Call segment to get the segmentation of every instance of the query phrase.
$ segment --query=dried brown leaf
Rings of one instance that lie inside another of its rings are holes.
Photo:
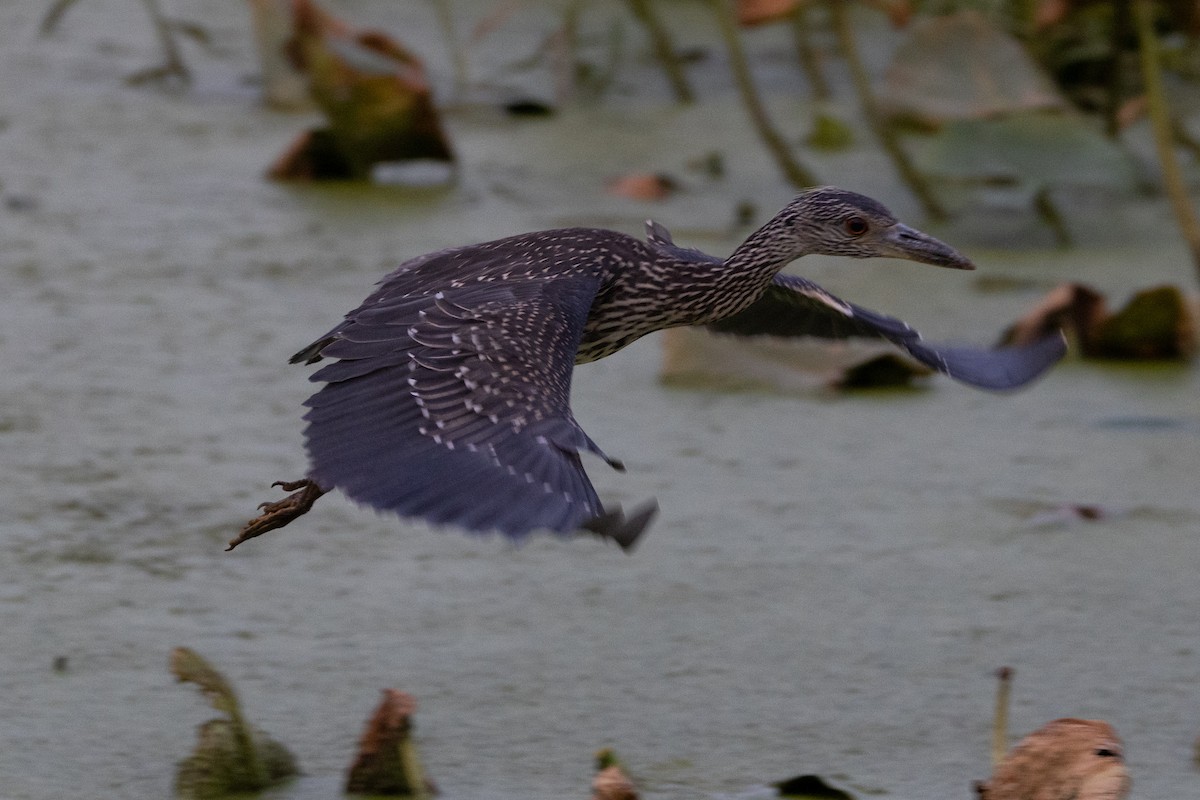
[[[1124,758],[1122,742],[1110,724],[1100,720],[1060,719],[1051,722],[1021,740],[997,768],[990,779],[976,788],[982,800],[1122,800],[1129,793],[1130,779]]]
[[[665,199],[678,188],[676,182],[668,176],[657,173],[630,173],[611,180],[607,185],[607,189],[610,193],[627,198],[644,201],[656,201]]]
[[[747,27],[771,23],[789,18],[800,6],[806,4],[806,0],[738,0],[736,11],[739,24]]]

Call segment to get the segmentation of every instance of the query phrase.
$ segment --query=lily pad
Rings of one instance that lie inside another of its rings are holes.
[[[930,176],[948,180],[998,182],[1038,187],[1065,185],[1134,189],[1138,181],[1137,165],[1129,153],[1105,136],[1098,128],[1080,116],[1052,113],[1023,113],[996,119],[965,119],[952,122],[927,140],[916,155],[917,167]]]
[[[888,69],[880,96],[881,105],[889,115],[913,119],[935,126],[951,120],[980,119],[1021,111],[1067,108],[1067,103],[1058,92],[1049,76],[1037,65],[1018,41],[978,11],[967,10],[958,13],[928,18],[913,25],[906,41],[898,48]]]

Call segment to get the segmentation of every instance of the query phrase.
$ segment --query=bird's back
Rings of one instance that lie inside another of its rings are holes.
[[[379,282],[374,291],[337,326],[292,357],[292,363],[319,361],[324,348],[354,325],[354,320],[364,315],[379,316],[423,298],[431,302],[439,294],[495,284],[497,288],[521,286],[523,292],[536,291],[554,298],[559,287],[580,284],[575,278],[583,278],[596,287],[596,296],[605,295],[620,275],[654,255],[646,244],[630,236],[609,230],[577,227],[531,232],[487,242],[442,250],[417,257],[403,263]]]
[[[585,329],[575,357],[576,363],[586,363],[610,355],[645,334],[667,327],[699,321],[687,299],[712,281],[697,281],[690,272],[714,270],[720,259],[697,265],[628,235],[610,230],[578,227],[538,231],[432,253],[405,262],[384,278],[358,308],[350,312],[342,323],[293,357],[293,362],[320,360],[322,350],[365,313],[375,317],[424,297],[494,284],[498,288],[519,286],[536,291],[579,312],[579,297],[558,297],[562,291],[577,291],[582,277],[596,292],[587,300]]]

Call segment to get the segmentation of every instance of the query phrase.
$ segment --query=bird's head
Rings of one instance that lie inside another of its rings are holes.
[[[906,259],[936,266],[960,269],[975,269],[970,260],[948,245],[933,237],[899,222],[886,207],[869,197],[834,187],[821,187],[802,192],[765,227],[773,228],[771,236],[784,240],[778,243],[795,251],[793,258],[807,254],[835,255],[859,258],[881,257]]]

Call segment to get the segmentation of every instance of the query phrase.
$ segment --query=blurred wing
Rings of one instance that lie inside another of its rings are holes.
[[[919,333],[905,322],[846,302],[830,294],[811,281],[792,275],[778,275],[760,299],[745,310],[707,326],[713,331],[738,335],[811,336],[826,338],[871,337],[886,339],[904,349],[918,361],[957,380],[980,388],[1001,390],[1017,388],[1037,378],[1065,354],[1067,345],[1061,333],[1055,333],[1027,346],[990,349],[936,346],[924,342]]]
[[[331,333],[302,352],[306,359],[329,357],[340,359],[316,372],[311,380],[327,382],[308,402],[306,441],[312,464],[311,478],[326,488],[336,487],[357,502],[438,524],[455,524],[474,531],[499,530],[514,538],[543,527],[563,534],[606,515],[579,461],[583,449],[603,455],[572,417],[568,403],[574,357],[597,285],[594,279],[584,277],[547,282],[485,282],[412,297],[384,286]]]

